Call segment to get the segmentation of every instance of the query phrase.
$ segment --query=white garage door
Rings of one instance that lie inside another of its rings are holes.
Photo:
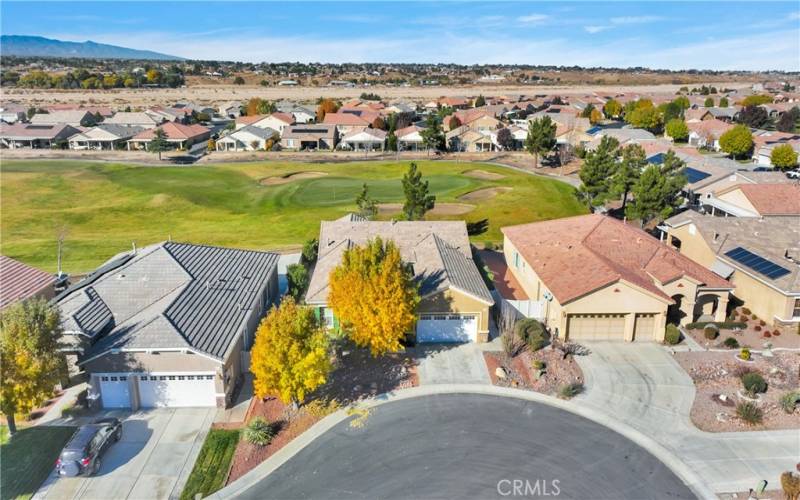
[[[127,408],[131,406],[130,399],[130,393],[128,379],[128,375],[114,374],[98,374],[103,407],[106,408]]]
[[[417,343],[448,342],[471,342],[477,340],[477,315],[471,314],[422,314],[417,323]]]
[[[139,383],[140,407],[199,407],[216,406],[216,392],[213,374],[181,373],[161,373],[159,374],[146,374],[141,376]]]
[[[617,314],[578,314],[568,316],[568,340],[624,340],[625,315]]]

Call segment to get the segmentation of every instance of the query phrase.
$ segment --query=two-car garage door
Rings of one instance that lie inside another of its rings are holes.
[[[416,334],[418,343],[472,342],[477,340],[478,323],[477,314],[446,314],[421,314],[417,323]]]
[[[624,340],[625,320],[625,315],[621,314],[576,314],[568,316],[568,340]]]
[[[131,384],[138,384],[139,406],[144,408],[157,407],[201,407],[216,406],[216,389],[213,374],[184,373],[132,374],[107,373],[98,375],[100,389],[104,408],[128,408],[132,406],[131,393]]]

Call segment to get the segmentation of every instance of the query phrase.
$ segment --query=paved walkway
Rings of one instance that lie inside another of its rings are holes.
[[[213,408],[182,408],[178,409],[157,409],[134,412],[113,411],[95,415],[92,419],[100,416],[111,415],[123,419],[123,436],[120,442],[113,444],[102,457],[100,470],[96,475],[88,477],[60,477],[53,471],[33,499],[117,499],[121,498],[138,499],[163,499],[179,497],[217,411]],[[89,418],[75,420],[71,425],[79,425]]]
[[[87,388],[87,383],[80,383],[66,389],[58,401],[51,406],[44,415],[37,419],[35,425],[59,425],[60,422],[63,422],[62,415],[62,411],[66,408],[74,405],[80,392]]]
[[[471,343],[464,344],[429,344],[419,345],[413,349],[414,354],[418,361],[418,373],[420,385],[445,384],[490,384],[491,382],[484,358],[479,344]]]
[[[604,413],[642,432],[682,459],[690,467],[716,492],[746,491],[757,486],[762,479],[768,480],[768,488],[779,488],[779,476],[782,471],[793,470],[800,457],[800,440],[797,430],[709,433],[701,431],[692,424],[689,416],[696,390],[691,379],[672,357],[668,350],[657,344],[590,343],[586,344],[592,351],[591,355],[576,358],[586,378],[587,392],[575,398],[575,402]]]

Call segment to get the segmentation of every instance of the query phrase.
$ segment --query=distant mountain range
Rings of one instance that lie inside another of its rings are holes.
[[[38,36],[10,35],[1,35],[0,40],[0,56],[31,56],[73,58],[115,59],[156,60],[183,60],[179,57],[145,50],[139,50],[89,41],[83,42],[73,42],[50,39]]]

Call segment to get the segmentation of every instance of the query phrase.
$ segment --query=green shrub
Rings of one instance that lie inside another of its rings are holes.
[[[273,438],[275,433],[273,428],[263,417],[256,417],[248,424],[244,431],[244,437],[246,441],[252,444],[260,446],[264,446],[270,443]]]
[[[738,322],[728,322],[730,321],[722,322],[700,322],[688,323],[686,326],[687,329],[703,329],[709,325],[714,325],[721,329],[730,329],[739,328],[743,329],[747,326],[745,322],[747,318],[743,318],[743,320]]]
[[[767,384],[763,377],[758,372],[750,372],[742,376],[741,380],[744,388],[749,395],[753,396],[757,394],[766,392],[767,388]]]
[[[728,348],[731,349],[735,349],[739,347],[739,345],[738,340],[732,337],[729,337],[724,340],[723,345]]]
[[[736,405],[736,413],[739,418],[751,425],[760,424],[763,420],[763,411],[755,404],[748,401],[743,401]]]
[[[534,359],[531,364],[533,369],[536,370],[542,370],[546,368],[546,363],[540,360],[536,359]]]
[[[668,324],[666,328],[664,340],[666,344],[671,345],[675,345],[679,343],[681,339],[681,333],[677,326],[670,324]]]
[[[709,340],[715,340],[719,335],[719,328],[712,324],[707,324],[703,329],[704,337]]]
[[[790,391],[781,396],[779,402],[781,407],[786,413],[790,414],[794,412],[797,405],[800,401],[800,391]]]
[[[583,392],[584,388],[583,384],[579,383],[572,383],[563,385],[559,388],[558,395],[563,399],[570,399],[575,396]]]
[[[484,249],[490,251],[491,251],[495,250],[495,246],[493,242],[491,241],[487,241],[484,245]]]
[[[747,315],[748,316],[752,314],[752,312],[749,308],[745,307],[743,307],[741,311],[743,315]]]
[[[515,326],[515,331],[518,337],[524,341],[533,352],[534,352],[544,347],[549,343],[550,337],[546,331],[544,325],[538,321],[532,318],[527,318],[517,322]]]
[[[750,349],[746,347],[743,347],[740,351],[739,355],[738,355],[740,359],[747,361],[751,360],[751,356]]]

